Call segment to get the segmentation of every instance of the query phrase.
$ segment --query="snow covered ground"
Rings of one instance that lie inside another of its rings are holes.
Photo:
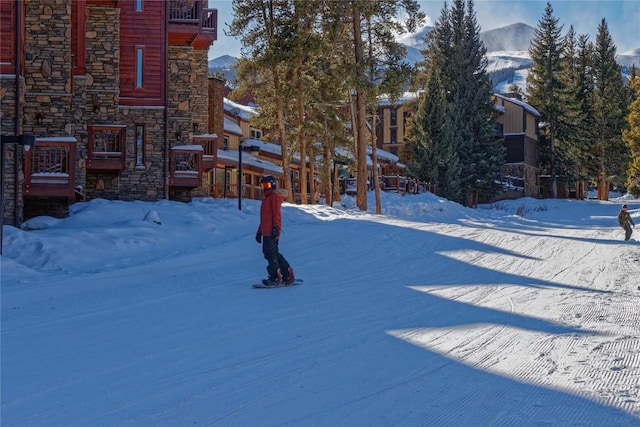
[[[239,212],[236,200],[201,199],[189,204],[165,201],[154,203],[97,200],[73,205],[70,217],[62,220],[42,217],[28,221],[28,231],[5,226],[2,267],[2,426],[347,426],[640,425],[640,243],[622,241],[623,232],[615,218],[622,203],[627,203],[636,222],[640,222],[640,200],[620,198],[609,202],[523,199],[468,209],[432,195],[406,196],[383,194],[383,217],[356,211],[348,198],[345,207],[283,205],[284,227],[281,248],[305,285],[264,291],[250,286],[265,276],[265,262],[255,238],[260,202],[245,200]]]

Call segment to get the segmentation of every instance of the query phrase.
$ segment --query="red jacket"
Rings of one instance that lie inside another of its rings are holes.
[[[281,205],[287,194],[286,190],[282,189],[277,189],[273,191],[266,191],[260,209],[260,224],[257,232],[263,236],[270,236],[274,227],[278,227],[281,233],[282,228]]]

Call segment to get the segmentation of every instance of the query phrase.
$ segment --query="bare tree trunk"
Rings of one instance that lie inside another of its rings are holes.
[[[552,197],[557,200],[558,195],[557,184],[556,161],[555,137],[554,132],[553,125],[550,134],[551,156],[551,167],[552,189]]]
[[[334,166],[333,175],[333,185],[332,190],[333,198],[331,206],[333,206],[333,202],[341,202],[340,188],[339,173],[338,168]]]
[[[377,101],[377,97],[374,97],[372,104],[372,111],[371,120],[372,124],[371,133],[372,159],[372,165],[373,171],[372,176],[375,199],[376,214],[378,215],[382,214],[381,205],[378,173],[377,150]],[[374,56],[373,47],[372,31],[368,31],[368,44],[369,50],[368,55],[370,59]],[[370,83],[374,84],[375,68],[373,64],[370,65],[369,75],[371,80]],[[367,25],[370,29],[371,27],[370,15],[367,19]]]
[[[378,172],[377,151],[377,137],[376,133],[377,119],[377,113],[375,110],[372,116],[372,153],[373,175],[375,199],[376,214],[380,215],[382,213],[381,204],[379,182]]]
[[[356,130],[356,159],[357,175],[356,180],[357,202],[357,207],[362,211],[367,211],[368,207],[367,202],[367,177],[366,129],[366,94],[361,86],[356,89],[355,100]],[[355,62],[357,78],[357,83],[364,83],[366,78],[363,67],[363,45],[361,37],[361,15],[359,10],[356,6],[353,11],[354,40],[355,54]]]
[[[280,94],[280,79],[279,79],[277,67],[272,68],[274,83],[274,94],[276,109],[278,132],[280,140],[283,173],[284,177],[284,187],[287,191],[287,201],[293,203],[295,200],[292,189],[289,164],[290,164],[289,154],[287,148],[286,133],[283,104]]]
[[[330,148],[327,138],[326,119],[325,120],[325,131],[323,147],[323,171],[321,175],[322,177],[322,188],[324,192],[326,202],[328,206],[333,206],[332,183],[332,175],[331,162],[333,159],[332,151]]]
[[[299,189],[301,196],[301,204],[307,204],[307,172],[306,157],[307,159],[306,148],[307,145],[305,127],[305,111],[303,95],[304,92],[302,74],[302,64],[298,64],[296,72],[298,94],[297,98],[298,102],[298,115],[299,127],[298,131],[300,150],[300,166]]]

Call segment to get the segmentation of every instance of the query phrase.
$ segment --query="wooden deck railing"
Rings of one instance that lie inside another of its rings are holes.
[[[91,170],[110,171],[118,172],[125,169],[125,151],[126,143],[125,136],[126,126],[122,125],[109,125],[105,126],[89,126],[88,130],[89,132],[88,156],[86,162],[86,168]]]
[[[387,192],[397,192],[403,194],[417,194],[427,192],[437,194],[437,185],[418,181],[407,177],[391,175],[393,176],[383,176],[379,178],[380,185],[380,189]],[[341,194],[347,194],[352,195],[356,193],[356,178],[349,178],[345,179],[340,179],[340,190]]]
[[[204,171],[210,170],[215,168],[214,160],[217,147],[217,136],[208,134],[203,135],[193,135],[193,144],[202,146],[204,151],[203,154],[203,167]]]
[[[206,32],[216,31],[217,23],[217,9],[209,8],[203,8],[203,0],[171,0],[169,3],[169,22],[176,23],[187,23],[200,24],[200,28]]]
[[[76,142],[74,138],[68,139],[36,140],[36,145],[26,152],[24,170],[25,176],[23,190],[24,196],[45,197],[66,197],[73,200],[75,189],[75,164]]]
[[[202,164],[203,160],[203,148],[199,145],[193,145],[189,146],[184,146],[172,147],[170,157],[170,174],[169,185],[175,187],[188,187],[195,188],[201,185],[202,172],[203,168]]]

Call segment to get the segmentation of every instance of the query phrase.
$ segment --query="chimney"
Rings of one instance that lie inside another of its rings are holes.
[[[217,135],[217,144],[218,148],[222,148],[224,136],[224,94],[225,81],[215,77],[210,77],[208,83],[209,100],[208,113],[208,133],[213,133]]]

